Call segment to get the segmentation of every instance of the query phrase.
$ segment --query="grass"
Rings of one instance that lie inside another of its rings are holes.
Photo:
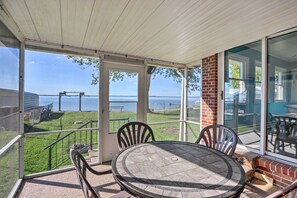
[[[4,147],[7,143],[8,143],[20,133],[17,131],[10,131],[2,130],[4,131],[0,131],[0,148]]]
[[[49,149],[42,150],[47,146],[56,140],[70,133],[68,132],[60,132],[62,133],[57,133],[41,135],[37,135],[27,136],[24,141],[25,145],[24,150],[25,170],[25,174],[29,174],[43,171],[48,170]],[[46,131],[52,131],[63,130],[76,129],[82,125],[74,124],[75,121],[81,121],[85,123],[91,120],[97,120],[97,112],[68,112],[60,113],[62,112],[57,112],[52,114],[50,119],[46,120],[35,125],[29,132]],[[62,160],[60,154],[63,153],[63,158],[67,157],[68,153],[68,137],[63,143],[63,147],[61,144],[54,148],[53,149],[52,157],[58,156],[57,161],[52,161],[53,167]],[[74,141],[74,137],[72,135],[69,139],[70,145],[72,145]],[[78,134],[82,133],[83,139],[86,137],[83,135],[87,132],[78,132]],[[94,135],[92,140],[96,141],[96,136]],[[93,134],[96,132],[94,130]]]
[[[68,134],[70,132],[62,132],[60,133],[56,133],[41,135],[30,135],[25,138],[24,156],[25,164],[25,174],[29,174],[48,170],[48,160],[49,152],[48,150],[44,151],[43,148],[44,148],[56,140]],[[78,128],[81,125],[74,124],[75,121],[81,121],[85,123],[91,120],[97,120],[98,112],[54,112],[50,119],[40,122],[30,129],[30,132],[45,131],[52,131],[74,129]],[[154,124],[150,125],[153,129],[156,140],[179,140],[179,122],[172,122],[174,123],[158,124]],[[179,120],[179,110],[172,110],[165,113],[156,111],[152,113],[147,113],[147,123],[174,121]],[[110,112],[110,119],[121,118],[130,118],[130,120],[136,120],[136,114],[131,112]],[[191,124],[187,124],[187,129],[189,130],[188,141],[196,141],[199,130],[199,125]],[[57,156],[61,156],[58,154],[64,153],[64,158],[68,153],[68,139],[64,144],[54,148],[52,156],[55,157],[57,148]],[[124,122],[120,122],[115,124],[114,128],[118,129]],[[95,130],[93,133],[93,140],[94,142],[97,138]],[[73,134],[69,140],[69,142],[74,142]],[[62,157],[57,157],[58,162]],[[70,162],[63,164],[65,165],[70,164]],[[98,144],[93,147],[97,148]],[[51,163],[55,165],[55,161]],[[195,119],[190,117],[191,120]]]
[[[0,161],[0,197],[8,197],[9,194],[14,185],[19,178],[19,173],[18,168],[19,170],[19,165],[18,160],[19,162],[18,153],[18,144],[16,144],[10,148],[5,154],[1,156]]]

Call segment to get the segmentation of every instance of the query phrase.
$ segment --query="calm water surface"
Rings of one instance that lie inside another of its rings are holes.
[[[157,110],[170,109],[174,109],[179,108],[180,102],[180,97],[149,97],[149,105],[150,109]],[[136,111],[137,102],[136,97],[110,97],[110,106],[116,106],[115,108],[121,106],[123,111]],[[79,111],[79,96],[63,96],[61,102],[61,111]],[[94,96],[82,96],[82,111],[97,111],[98,107],[98,97]],[[39,96],[39,106],[47,105],[53,102],[53,110],[58,112],[59,108],[59,96]],[[188,102],[189,107],[199,106],[200,102],[200,97],[189,97]]]

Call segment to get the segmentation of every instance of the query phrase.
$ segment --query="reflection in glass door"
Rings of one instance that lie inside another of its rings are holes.
[[[260,132],[261,108],[261,47],[261,41],[248,44],[231,49],[225,52],[225,81],[224,88],[225,92],[224,99],[224,124],[230,127],[236,131],[239,139],[239,143],[248,147],[256,149],[260,149],[260,142],[261,136]]]
[[[138,87],[138,72],[122,71],[110,70],[109,73],[109,132],[112,133],[117,132],[122,125],[131,121],[137,121]]]
[[[297,129],[296,125],[297,119],[297,97],[296,93],[297,89],[297,32],[290,33],[274,37],[267,40],[267,60],[268,64],[267,71],[268,76],[267,81],[268,85],[267,106],[267,123],[266,127],[267,137],[266,151],[274,153],[286,157],[297,158]]]

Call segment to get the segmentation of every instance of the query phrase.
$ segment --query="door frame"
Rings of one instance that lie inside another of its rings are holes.
[[[146,106],[147,102],[146,96],[147,92],[146,87],[146,69],[145,65],[139,64],[129,64],[115,61],[107,60],[102,59],[100,67],[100,82],[99,117],[99,163],[107,161],[111,161],[114,155],[119,151],[118,148],[116,138],[116,133],[110,133],[109,130],[109,71],[112,70],[128,72],[138,72],[138,86],[137,90],[138,94],[137,113],[137,121],[146,122],[146,110],[147,112]]]

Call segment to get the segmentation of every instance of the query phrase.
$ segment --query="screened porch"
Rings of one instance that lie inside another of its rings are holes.
[[[68,153],[72,149],[79,150],[86,162],[97,170],[112,169],[112,160],[120,153],[117,134],[121,126],[134,122],[146,123],[153,131],[156,142],[173,141],[177,144],[193,144],[199,136],[202,129],[210,125],[223,125],[233,129],[238,139],[237,148],[231,158],[243,168],[246,179],[241,197],[265,197],[292,184],[297,178],[297,144],[295,128],[285,137],[279,135],[280,122],[289,120],[292,126],[297,122],[296,104],[297,38],[297,4],[295,0],[281,1],[208,0],[204,1],[188,0],[183,1],[157,0],[148,1],[140,0],[88,0],[0,0],[0,186],[0,197],[84,197]],[[112,173],[99,177],[88,175],[89,181],[100,193],[101,197],[109,197],[121,191],[121,187]],[[188,158],[177,154],[181,159],[190,162]],[[180,194],[175,197],[187,197],[187,194]],[[203,197],[211,196],[210,192]]]

